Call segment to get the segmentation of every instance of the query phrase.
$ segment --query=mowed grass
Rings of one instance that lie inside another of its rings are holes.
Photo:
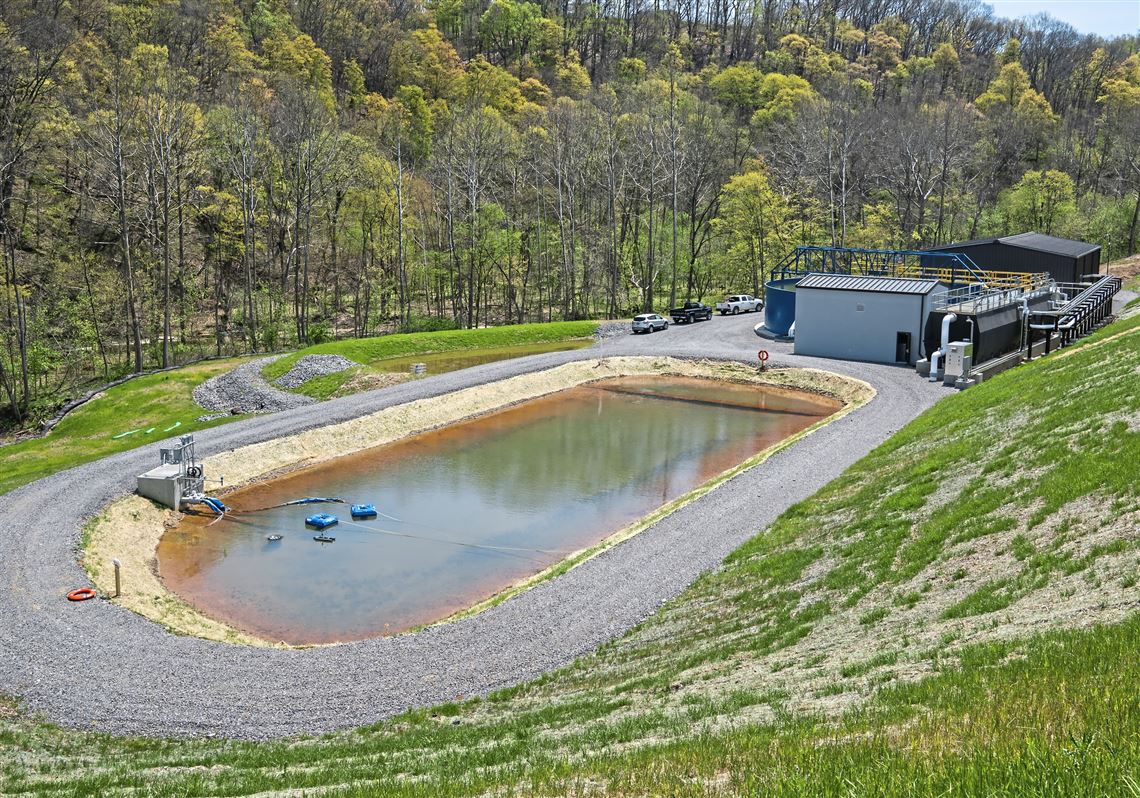
[[[813,497],[799,504],[627,635],[532,683],[402,716],[373,727],[316,738],[263,742],[141,740],[66,733],[0,705],[0,795],[230,795],[295,790],[292,794],[458,796],[478,795],[1063,796],[1140,796],[1140,632],[1135,591],[1140,562],[1140,391],[1140,318],[1112,325],[1074,346],[940,402]]]
[[[289,371],[298,358],[306,355],[323,354],[340,355],[368,367],[389,358],[468,349],[485,349],[562,341],[593,336],[599,325],[598,321],[571,321],[515,325],[468,330],[455,330],[421,333],[394,334],[370,338],[335,341],[309,347],[283,357],[266,367],[262,372],[266,379],[272,381]]]
[[[332,796],[623,795],[834,797],[859,796],[1133,796],[1140,781],[1140,705],[1134,688],[1140,678],[1140,620],[1114,626],[1046,634],[1015,642],[982,645],[964,650],[959,665],[914,684],[887,689],[836,720],[785,713],[776,721],[723,727],[697,704],[671,720],[658,716],[655,723],[614,722],[623,705],[594,698],[497,712],[496,701],[456,704],[406,714],[380,726],[322,738],[268,742],[160,741],[68,733],[27,720],[7,718],[16,707],[0,703],[0,789],[6,795],[238,795],[299,789]],[[718,708],[731,714],[762,698],[744,693],[727,698]],[[551,730],[578,728],[551,747]]]
[[[205,362],[165,372],[138,377],[114,387],[68,414],[47,436],[0,447],[0,494],[58,471],[122,451],[242,418],[234,415],[208,422],[198,422],[196,418],[209,412],[193,403],[192,390],[201,382],[229,370],[250,358],[238,358]],[[596,331],[599,322],[588,321],[521,325],[473,330],[402,334],[334,342],[285,356],[265,369],[270,380],[283,375],[302,354],[341,354],[365,364],[395,356],[555,342],[589,337]],[[337,392],[356,371],[312,379],[301,391],[318,399],[325,399]],[[135,429],[142,431],[116,440],[112,436]],[[162,431],[178,422],[182,424],[169,432]]]
[[[0,494],[50,474],[112,454],[228,422],[238,417],[227,417],[208,422],[197,421],[198,417],[209,412],[194,403],[191,392],[199,383],[238,366],[243,360],[239,358],[205,362],[165,372],[141,376],[114,387],[71,412],[46,436],[0,447]],[[114,435],[136,429],[140,432],[116,440]],[[181,425],[168,432],[163,431],[177,423]]]
[[[437,352],[421,352],[371,361],[369,365],[355,366],[336,373],[311,378],[293,391],[320,400],[346,395],[382,385],[391,384],[414,378],[409,372],[413,362],[423,362],[428,376],[461,369],[486,363],[551,352],[585,348],[594,344],[593,338],[574,338],[503,346],[454,349]]]

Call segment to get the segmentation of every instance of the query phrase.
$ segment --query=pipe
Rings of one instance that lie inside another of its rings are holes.
[[[794,338],[795,336],[795,321],[793,321],[788,330],[787,337]]]
[[[942,350],[936,350],[932,355],[930,359],[930,371],[929,382],[938,382],[938,373],[939,363],[943,354]]]
[[[929,381],[934,382],[938,381],[938,371],[939,363],[946,353],[949,342],[950,325],[958,318],[956,314],[952,312],[947,314],[943,317],[941,330],[940,347],[936,352],[932,354],[930,362],[931,367]]]
[[[945,315],[942,321],[941,332],[941,343],[940,350],[944,353],[949,343],[950,324],[957,320],[957,315],[952,312]]]
[[[1029,340],[1030,334],[1030,326],[1028,323],[1030,312],[1028,300],[1025,296],[1022,296],[1019,301],[1021,317],[1023,325],[1021,344],[1019,351],[1025,351],[1030,345]]]

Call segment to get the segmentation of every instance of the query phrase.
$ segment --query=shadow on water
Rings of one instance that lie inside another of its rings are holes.
[[[209,528],[206,520],[190,517],[164,535],[158,552],[161,574],[169,587],[207,614],[265,638],[300,644],[349,640],[399,632],[467,607],[591,544],[839,408],[838,402],[805,393],[691,378],[641,377],[602,380],[306,469],[227,495],[235,515]],[[319,544],[303,519],[320,510],[338,515],[341,523],[329,530],[336,543]],[[348,504],[272,507],[293,498],[318,495],[344,497]],[[351,521],[348,503],[373,502],[381,513],[375,520]],[[269,534],[282,534],[280,542],[266,541]]]

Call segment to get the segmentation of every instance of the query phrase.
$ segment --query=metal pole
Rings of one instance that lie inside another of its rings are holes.
[[[121,563],[116,557],[112,562],[114,568],[115,582],[115,590],[114,597],[117,598],[121,595],[121,580],[120,569]]]

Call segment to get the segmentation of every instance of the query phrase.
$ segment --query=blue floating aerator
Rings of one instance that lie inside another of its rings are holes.
[[[306,525],[322,530],[337,524],[338,520],[337,516],[326,513],[320,513],[308,517],[305,521]]]
[[[378,514],[374,504],[356,504],[351,506],[351,516],[355,519],[375,518]]]

